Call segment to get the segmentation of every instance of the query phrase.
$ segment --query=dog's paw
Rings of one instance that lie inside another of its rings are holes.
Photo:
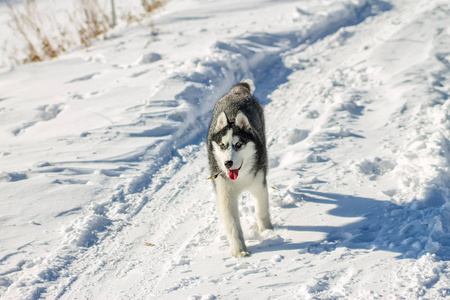
[[[262,232],[266,230],[272,230],[274,229],[273,225],[269,222],[269,223],[262,225],[259,226],[259,231]]]
[[[242,258],[246,257],[250,255],[250,252],[246,251],[237,251],[239,252],[233,253],[233,256],[237,258]]]

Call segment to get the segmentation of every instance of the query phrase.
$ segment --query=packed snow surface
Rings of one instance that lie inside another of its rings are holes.
[[[336,0],[300,1],[172,0],[152,21],[118,29],[88,49],[73,50],[51,61],[0,69],[0,295],[2,299],[410,299],[437,299],[450,297],[450,3],[445,0]],[[246,77],[255,80],[255,96],[264,104],[270,165],[269,186],[273,231],[258,232],[251,199],[245,193],[240,200],[241,221],[251,256],[241,259],[231,257],[224,231],[216,213],[215,197],[208,168],[205,138],[214,103],[233,86]]]

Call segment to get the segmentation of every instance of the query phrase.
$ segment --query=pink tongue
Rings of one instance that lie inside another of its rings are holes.
[[[231,180],[233,180],[237,179],[238,175],[239,169],[234,169],[236,170],[228,170],[228,175]]]

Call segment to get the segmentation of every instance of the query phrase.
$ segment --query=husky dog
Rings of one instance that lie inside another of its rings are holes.
[[[207,137],[207,146],[209,162],[217,198],[219,214],[225,227],[232,255],[239,258],[250,255],[245,244],[239,217],[238,204],[238,196],[245,190],[249,191],[256,202],[256,214],[259,230],[273,229],[269,212],[268,192],[266,178],[268,166],[263,109],[258,100],[252,95],[255,89],[252,79],[247,79],[233,86],[230,92],[221,98],[215,105]]]

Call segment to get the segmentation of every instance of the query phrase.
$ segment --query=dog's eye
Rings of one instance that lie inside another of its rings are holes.
[[[243,143],[241,142],[237,142],[235,145],[235,147],[236,149],[240,149],[242,147]]]
[[[222,150],[228,149],[227,148],[228,146],[223,143],[222,143],[220,144],[219,145]]]

